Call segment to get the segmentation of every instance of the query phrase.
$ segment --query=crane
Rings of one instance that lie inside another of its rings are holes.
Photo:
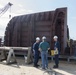
[[[0,17],[10,8],[11,10],[11,7],[13,4],[9,2],[4,8],[0,9]],[[11,17],[11,15],[8,16]],[[11,11],[10,10],[10,12],[11,12]]]

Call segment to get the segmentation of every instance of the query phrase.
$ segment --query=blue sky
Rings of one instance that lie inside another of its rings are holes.
[[[70,38],[76,39],[76,34],[75,36],[76,31],[75,27],[76,29],[76,7],[75,9],[76,4],[76,0],[7,0],[3,1],[5,0],[0,0],[0,9],[3,5],[4,6],[9,2],[13,3],[12,9],[11,7],[12,13],[11,11],[12,16],[20,15],[25,14],[38,12],[47,11],[55,10],[56,8],[67,7],[68,9],[67,19],[67,23],[69,27],[70,31]],[[4,31],[6,27],[9,20],[8,17],[9,13],[9,9],[5,14],[6,15],[3,15],[0,19],[1,25],[0,23],[1,27],[0,25],[1,29],[0,27],[1,31],[0,29],[0,35],[4,35]],[[5,25],[4,23],[5,20]]]

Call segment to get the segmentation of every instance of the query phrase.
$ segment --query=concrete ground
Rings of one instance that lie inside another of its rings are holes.
[[[18,56],[17,58],[18,64],[6,65],[4,60],[4,62],[0,62],[0,75],[53,75],[55,75],[50,73],[50,74],[47,73],[50,71],[50,69],[46,70],[42,70],[41,67],[37,68],[35,68],[34,69],[33,64],[27,65],[26,66],[25,61],[23,57],[19,58]],[[67,61],[60,61],[60,64],[58,69],[54,69],[52,68],[54,64],[54,62],[51,62],[49,59],[49,68],[50,68],[57,73],[55,74],[58,75],[76,75],[76,62],[75,61],[73,62],[68,63]],[[40,66],[41,64],[41,59],[39,62]],[[44,73],[45,71],[46,73]],[[47,72],[47,71],[48,71],[48,72]]]

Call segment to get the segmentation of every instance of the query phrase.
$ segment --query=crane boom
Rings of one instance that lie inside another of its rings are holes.
[[[13,4],[9,2],[4,8],[0,9],[0,17],[10,8]]]

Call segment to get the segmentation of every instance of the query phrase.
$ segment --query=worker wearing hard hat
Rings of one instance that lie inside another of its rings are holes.
[[[34,58],[34,67],[38,68],[36,67],[40,66],[38,65],[39,55],[39,46],[40,38],[38,37],[37,36],[36,41],[33,46]]]
[[[55,52],[54,50],[55,56],[55,66],[54,64],[53,68],[58,68],[59,66],[59,56],[60,48],[60,44],[58,40],[58,36],[54,36],[53,38],[55,42],[54,47]]]
[[[42,69],[44,69],[48,68],[48,51],[50,48],[49,44],[50,43],[46,42],[46,37],[44,37],[46,36],[42,37],[42,41],[39,46],[39,49],[41,53],[42,65]]]

